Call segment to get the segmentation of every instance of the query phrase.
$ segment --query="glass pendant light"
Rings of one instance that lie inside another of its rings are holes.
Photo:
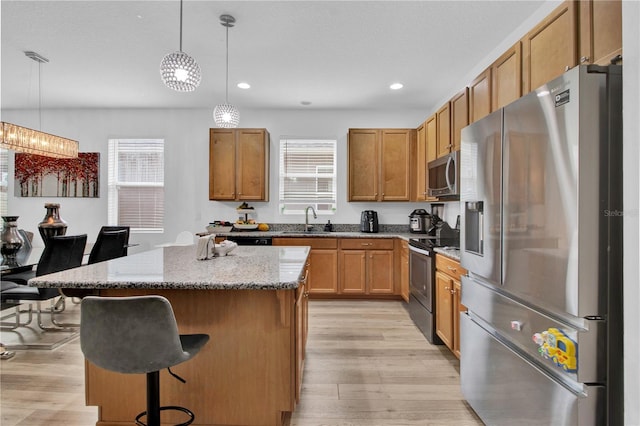
[[[217,126],[223,128],[234,128],[238,126],[239,122],[239,113],[237,108],[228,102],[228,75],[229,65],[228,54],[229,50],[228,45],[228,35],[229,27],[233,27],[235,23],[235,18],[230,15],[221,15],[220,18],[221,23],[226,29],[226,80],[225,87],[226,91],[224,104],[219,104],[214,108],[213,115],[214,120]]]
[[[200,68],[196,61],[190,56],[182,51],[182,8],[183,1],[180,0],[180,44],[179,51],[173,52],[165,55],[160,64],[160,73],[163,81],[166,86],[174,90],[181,92],[188,92],[193,91],[199,86],[201,79],[201,73]]]

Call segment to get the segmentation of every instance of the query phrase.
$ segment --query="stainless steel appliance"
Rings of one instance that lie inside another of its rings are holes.
[[[379,228],[377,212],[372,210],[366,210],[361,212],[360,229],[361,232],[372,233],[377,233]]]
[[[410,232],[415,233],[426,234],[430,228],[431,224],[431,216],[423,209],[416,209],[409,215],[410,221]]]
[[[457,199],[459,196],[459,169],[460,163],[459,159],[460,151],[456,151],[438,158],[428,163],[428,172],[429,176],[428,183],[429,187],[428,190],[429,196],[445,199]]]
[[[228,235],[226,238],[227,240],[235,242],[240,246],[265,245],[272,245],[272,237],[261,236],[239,235]]]
[[[414,323],[430,343],[435,344],[444,344],[437,335],[435,329],[435,253],[433,249],[436,245],[436,241],[434,237],[429,238],[409,238],[409,251],[410,291],[408,307],[408,311]]]
[[[486,424],[618,425],[623,423],[622,348],[622,222],[615,212],[622,212],[621,177],[621,67],[580,66],[462,130],[461,179],[461,264],[470,274],[462,279],[462,302],[469,310],[461,316],[461,383],[463,395]]]

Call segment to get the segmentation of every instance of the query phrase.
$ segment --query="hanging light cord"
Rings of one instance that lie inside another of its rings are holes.
[[[183,1],[181,0],[180,3],[180,24],[179,26],[180,30],[179,47],[179,51],[182,52],[182,31],[183,11]]]
[[[228,85],[229,63],[229,39],[228,35],[229,27],[229,23],[227,23],[226,28],[226,85],[225,83],[226,90],[225,99],[225,103],[228,104]]]

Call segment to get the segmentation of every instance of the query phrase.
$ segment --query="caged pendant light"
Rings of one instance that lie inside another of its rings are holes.
[[[228,102],[228,85],[229,63],[228,54],[229,50],[228,45],[229,36],[228,38],[229,27],[233,27],[236,21],[234,17],[230,15],[221,15],[220,17],[221,25],[226,27],[226,63],[225,104],[219,104],[214,108],[213,115],[214,120],[217,126],[223,128],[234,128],[238,126],[239,122],[239,113],[237,108]]]
[[[74,158],[78,157],[79,142],[74,140],[32,129],[6,122],[0,122],[0,147],[20,152],[45,156],[56,158]],[[42,128],[41,93],[41,63],[49,63],[49,60],[36,52],[26,50],[25,55],[38,63],[38,112],[39,128]]]
[[[180,0],[180,34],[179,51],[173,52],[165,55],[160,64],[160,72],[162,80],[167,87],[180,92],[190,92],[195,90],[199,85],[201,81],[201,71],[199,66],[195,60],[190,56],[182,51],[182,21],[183,1]]]

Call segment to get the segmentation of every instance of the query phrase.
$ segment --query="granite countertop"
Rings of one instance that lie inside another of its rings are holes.
[[[29,280],[29,286],[48,288],[89,288],[93,289],[124,288],[169,289],[283,290],[297,288],[302,277],[310,248],[305,246],[294,247],[286,246],[239,246],[226,256],[203,260],[196,260],[196,245],[164,247],[111,260],[38,277]]]
[[[310,232],[305,232],[301,230],[299,231],[246,231],[226,232],[214,233],[218,237],[229,237],[233,236],[260,237],[285,238],[293,237],[294,238],[304,237],[319,238],[400,238],[407,241],[411,238],[419,238],[420,234],[412,234],[408,232],[389,232],[367,233],[357,231],[335,232],[326,232],[322,231]]]
[[[437,247],[433,249],[436,253],[441,254],[459,262],[460,260],[460,250],[459,248],[449,247]]]

